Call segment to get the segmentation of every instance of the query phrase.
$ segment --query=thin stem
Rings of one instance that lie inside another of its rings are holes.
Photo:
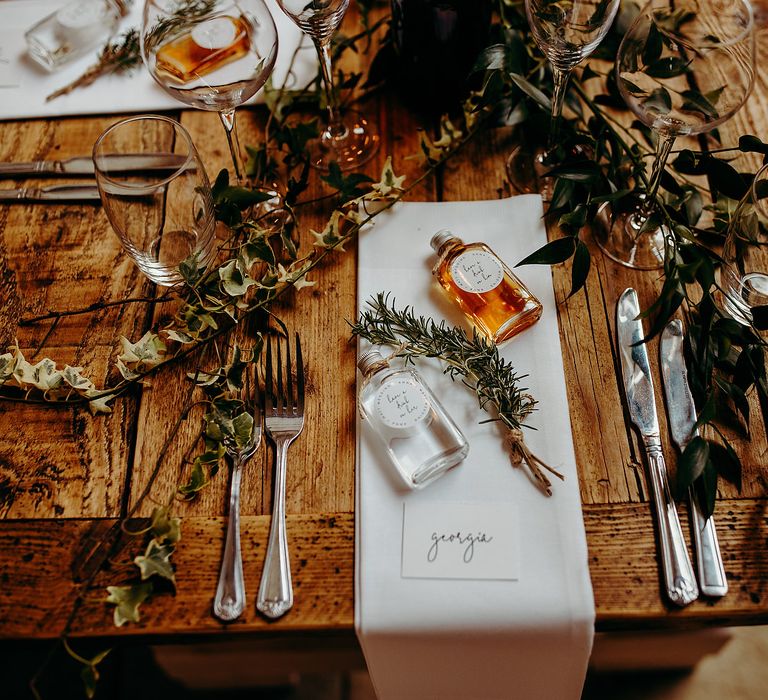
[[[240,146],[237,134],[235,108],[219,112],[219,116],[224,127],[238,185],[241,186],[244,184],[244,168],[242,163]]]
[[[677,136],[673,133],[665,131],[659,133],[659,139],[657,144],[656,157],[649,182],[645,199],[641,208],[639,214],[643,221],[650,217],[656,206],[656,197],[660,184],[661,178],[663,173],[671,150]]]
[[[343,124],[340,116],[333,79],[331,50],[328,42],[322,42],[315,39],[315,46],[318,54],[327,104],[328,122],[328,126],[326,132],[333,138],[343,138],[347,133],[347,129]]]
[[[564,100],[566,92],[568,80],[570,75],[570,69],[566,70],[552,66],[554,85],[552,99],[551,120],[548,144],[548,151],[550,151],[557,145]]]

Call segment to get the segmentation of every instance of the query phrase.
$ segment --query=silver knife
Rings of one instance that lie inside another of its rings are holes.
[[[100,197],[97,185],[54,185],[36,188],[35,187],[15,189],[0,190],[0,203],[19,202],[45,202],[50,203],[73,202],[100,202]]]
[[[62,160],[53,160],[17,163],[0,163],[0,178],[14,176],[59,175],[86,176],[94,176],[94,162],[90,156],[81,156]],[[104,164],[113,172],[154,171],[166,171],[171,172],[182,166],[187,161],[187,156],[170,153],[149,153],[145,154],[116,154],[103,156]]]
[[[672,438],[682,453],[693,436],[698,435],[698,431],[694,429],[697,417],[694,403],[687,380],[687,372],[683,356],[683,331],[682,322],[677,318],[667,324],[661,336],[660,349],[660,361],[668,407]],[[713,597],[722,597],[727,593],[728,587],[713,517],[705,518],[693,488],[690,488],[688,494],[693,523],[693,530],[700,589],[703,594]]]
[[[634,289],[628,288],[620,297],[617,307],[617,328],[619,352],[630,417],[641,434],[648,460],[649,488],[654,501],[660,543],[662,570],[667,595],[672,602],[683,607],[698,598],[698,589],[683,535],[674,501],[671,496],[661,444],[654,392],[647,351],[643,340],[644,334],[641,320],[637,318],[640,312],[637,295]]]

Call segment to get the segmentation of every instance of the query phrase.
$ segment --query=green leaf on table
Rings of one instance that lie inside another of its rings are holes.
[[[676,484],[677,488],[677,496],[678,500],[683,499],[688,489],[701,475],[709,458],[710,447],[708,442],[699,436],[694,436],[687,445],[681,456],[677,466]]]
[[[551,265],[563,262],[573,255],[577,246],[578,239],[571,236],[567,236],[549,242],[515,265],[515,267],[532,264],[540,264]]]
[[[196,457],[193,464],[188,481],[178,487],[178,492],[181,497],[186,500],[190,500],[194,498],[200,490],[206,487],[209,483],[203,467],[203,458],[207,462],[211,455],[208,452],[203,455]]]
[[[142,580],[146,580],[155,575],[159,576],[168,580],[175,584],[175,577],[170,558],[176,548],[170,543],[162,543],[156,539],[152,539],[148,544],[144,555],[139,555],[134,558],[134,562],[140,570]]]
[[[243,296],[249,288],[257,284],[256,280],[249,277],[238,260],[231,260],[225,265],[219,268],[218,272],[222,288],[226,294],[232,297],[236,297]]]
[[[705,95],[695,90],[686,90],[681,93],[683,100],[681,111],[692,112],[699,112],[705,116],[716,120],[719,116],[718,110],[715,105],[717,100],[716,98],[714,102],[710,101],[710,97],[716,96],[718,98],[724,88],[721,88]]]
[[[572,296],[581,289],[585,285],[589,272],[591,264],[591,259],[589,251],[586,245],[580,239],[573,254],[572,273],[572,285],[568,297]]]
[[[180,518],[171,516],[169,510],[168,506],[157,506],[152,510],[150,529],[151,532],[158,541],[174,545],[181,539],[181,522]]]
[[[705,518],[711,517],[714,513],[717,494],[717,484],[718,474],[715,466],[709,458],[705,465],[698,484],[697,485],[698,489],[699,503]]]
[[[239,448],[243,448],[250,442],[254,427],[254,421],[253,416],[249,413],[244,411],[233,418],[232,423],[232,432],[236,443]]]
[[[362,173],[352,173],[345,176],[342,172],[340,167],[336,162],[332,162],[329,167],[329,171],[327,175],[321,175],[321,179],[332,187],[337,190],[342,203],[358,197],[364,194],[365,190],[360,188],[360,185],[373,182],[372,178]]]
[[[306,150],[306,144],[311,140],[319,137],[318,122],[317,118],[310,121],[303,121],[291,126],[284,126],[275,132],[275,140],[279,147],[287,146],[290,153],[296,154]]]
[[[150,595],[153,590],[153,585],[151,581],[148,581],[127,586],[107,586],[108,595],[106,602],[116,605],[113,618],[115,626],[119,627],[128,622],[136,622],[140,621],[139,607]]]
[[[539,89],[518,73],[510,72],[509,75],[510,78],[520,90],[530,97],[538,104],[547,111],[551,111],[551,100]]]
[[[671,97],[668,91],[664,87],[659,87],[651,92],[648,97],[643,100],[643,103],[648,110],[656,114],[663,115],[667,114],[670,112],[672,105]]]
[[[734,200],[740,200],[749,189],[749,185],[737,170],[729,163],[711,156],[706,156],[702,158],[702,164],[712,186],[716,191]]]
[[[719,475],[727,481],[735,486],[741,493],[742,485],[742,472],[740,459],[734,449],[727,443],[724,445],[711,441],[710,444],[710,460],[715,466]]]

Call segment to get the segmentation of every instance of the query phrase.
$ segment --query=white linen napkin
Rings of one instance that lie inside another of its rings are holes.
[[[97,60],[102,47],[98,47],[90,54],[78,58],[51,73],[39,66],[27,55],[24,34],[35,23],[70,0],[1,0],[0,6],[0,120],[41,117],[144,112],[181,109],[183,105],[165,92],[153,80],[144,66],[139,64],[130,74],[103,76],[91,85],[46,102],[46,96],[75,79]],[[298,89],[307,85],[316,75],[317,57],[310,40],[305,40],[303,33],[280,9],[274,0],[265,0],[274,19],[279,35],[278,55],[272,76],[274,85]],[[144,1],[136,0],[127,16],[122,19],[115,36],[132,27],[140,28]],[[300,46],[290,77],[288,71],[294,52]],[[263,102],[263,89],[250,102]]]
[[[550,269],[546,266],[526,266],[515,271],[545,307],[539,323],[500,347],[503,357],[510,360],[539,405],[528,423],[538,430],[525,430],[526,444],[542,459],[565,474],[565,483],[553,478],[553,495],[547,499],[528,479],[524,470],[512,468],[496,423],[478,424],[486,417],[471,390],[443,375],[436,360],[419,362],[418,369],[469,439],[470,451],[466,461],[420,492],[400,488],[368,425],[358,424],[358,457],[356,475],[356,629],[379,700],[532,700],[579,699],[593,640],[594,608]],[[447,227],[466,242],[484,241],[511,267],[546,242],[540,196],[528,195],[493,201],[434,203],[402,203],[377,217],[373,228],[363,233],[359,242],[358,309],[378,291],[390,291],[399,308],[410,304],[416,312],[456,325],[464,324],[462,313],[445,299],[432,281],[431,268],[436,259],[428,243],[434,231]],[[468,580],[401,577],[404,508],[443,502],[493,504],[516,513],[517,580]]]

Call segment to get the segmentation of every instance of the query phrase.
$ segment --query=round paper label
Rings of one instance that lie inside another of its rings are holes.
[[[377,392],[374,403],[376,414],[383,424],[390,428],[403,429],[412,428],[427,417],[430,409],[430,402],[422,387],[412,379],[407,377],[396,377],[384,383]]]
[[[62,27],[69,29],[81,29],[100,22],[106,13],[106,7],[105,3],[97,2],[88,2],[84,0],[82,1],[69,4],[59,10],[56,15],[56,19]]]
[[[192,32],[192,37],[195,43],[205,49],[211,50],[225,48],[231,45],[234,41],[236,37],[236,27],[230,18],[224,17],[219,17],[207,21],[195,27]]]
[[[464,291],[476,293],[485,293],[495,288],[502,282],[504,274],[500,261],[492,254],[482,250],[470,250],[461,254],[451,263],[450,270],[451,276],[458,287]]]

